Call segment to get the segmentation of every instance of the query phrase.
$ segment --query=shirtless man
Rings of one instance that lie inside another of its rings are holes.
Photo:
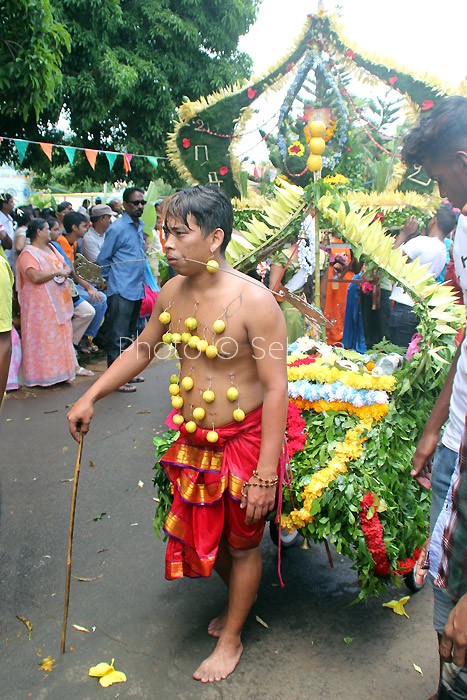
[[[275,507],[278,472],[287,412],[286,331],[284,319],[274,298],[265,288],[239,273],[232,275],[223,255],[232,231],[232,207],[225,193],[217,187],[195,187],[178,192],[165,202],[165,243],[167,260],[178,275],[166,283],[158,296],[153,314],[143,333],[108,369],[73,407],[69,414],[70,431],[75,439],[88,432],[96,402],[141,372],[156,354],[162,340],[176,342],[181,363],[180,377],[170,390],[180,437],[162,459],[163,466],[174,486],[174,501],[165,525],[169,538],[166,559],[166,577],[170,579],[184,576],[209,576],[214,567],[228,587],[228,604],[222,614],[211,622],[208,632],[219,639],[213,652],[195,671],[194,678],[203,682],[221,681],[234,671],[242,653],[241,634],[244,623],[257,595],[262,571],[260,544],[266,516]]]

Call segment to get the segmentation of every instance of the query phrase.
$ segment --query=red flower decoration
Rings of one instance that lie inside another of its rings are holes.
[[[188,138],[183,138],[182,143],[183,148],[187,149],[189,148],[191,144],[191,140]]]
[[[311,356],[304,358],[300,358],[289,364],[287,365],[290,367],[297,367],[301,365],[307,365],[315,362],[316,358],[316,356]]]
[[[297,145],[293,145],[295,146],[290,146],[289,151],[291,153],[298,153],[301,151],[301,147]]]
[[[422,111],[427,111],[433,108],[434,106],[434,102],[431,100],[424,100],[421,107]]]
[[[219,173],[223,176],[225,176],[229,171],[228,167],[227,166],[223,166],[219,169]]]
[[[255,96],[257,92],[257,90],[253,88],[249,87],[247,93],[249,99],[253,99]]]
[[[393,76],[392,76],[388,79],[388,83],[392,86],[397,82],[399,76],[395,75]]]
[[[303,450],[306,440],[306,435],[305,431],[306,427],[306,422],[302,417],[300,409],[291,401],[289,401],[288,408],[287,422],[286,431],[288,451],[289,457],[291,457],[298,451]]]
[[[356,53],[354,52],[350,49],[349,48],[346,52],[346,57],[352,59],[352,60],[356,58]]]
[[[391,566],[387,556],[386,547],[383,536],[383,528],[376,510],[370,519],[367,518],[368,509],[373,505],[373,494],[370,492],[365,494],[360,504],[362,509],[359,515],[361,528],[363,532],[368,549],[375,563],[374,570],[376,575],[384,577],[388,576],[391,572]]]

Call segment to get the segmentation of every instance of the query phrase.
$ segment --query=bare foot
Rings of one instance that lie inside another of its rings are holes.
[[[220,615],[216,617],[211,620],[208,626],[208,633],[212,636],[216,638],[220,637],[225,625],[226,618],[227,618],[228,609],[227,606]]]
[[[230,642],[220,639],[213,653],[205,660],[201,664],[193,675],[194,679],[199,680],[204,683],[220,681],[228,677],[235,669],[240,659],[243,650],[243,646],[239,640]]]

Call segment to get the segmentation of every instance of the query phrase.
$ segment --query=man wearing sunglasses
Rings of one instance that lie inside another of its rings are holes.
[[[145,205],[144,190],[138,187],[128,187],[123,194],[123,206],[124,212],[121,217],[111,224],[107,230],[103,245],[96,261],[102,268],[102,275],[107,281],[108,309],[106,319],[106,339],[107,365],[110,366],[131,343],[136,335],[136,328],[142,299],[144,298],[144,287],[146,264],[143,236],[143,223],[141,217]],[[145,380],[141,377],[135,377],[132,381],[118,388],[120,392],[134,392],[137,388],[131,385]]]

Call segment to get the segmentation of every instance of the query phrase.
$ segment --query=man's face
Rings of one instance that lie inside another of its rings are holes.
[[[15,203],[13,197],[11,197],[7,202],[3,204],[3,210],[5,214],[9,215],[13,211]]]
[[[204,263],[211,257],[210,248],[212,241],[210,236],[205,237],[200,228],[190,213],[187,218],[188,226],[181,220],[170,217],[165,221],[164,229],[166,256],[169,263],[177,273],[187,276],[199,274],[205,268]],[[202,265],[196,262],[190,262],[186,259],[202,262]]]
[[[122,204],[120,201],[116,200],[112,200],[109,204],[109,205],[114,212],[118,214],[122,214]]]
[[[77,226],[78,238],[83,238],[89,228],[89,222],[87,221],[83,221]]]
[[[438,183],[441,197],[447,197],[453,206],[462,209],[467,202],[467,154],[462,154],[462,152],[458,152],[453,159],[433,160],[427,159],[423,164],[428,175]]]
[[[123,203],[123,207],[132,219],[136,220],[140,218],[143,212],[144,206],[147,203],[142,192],[134,192],[130,197],[129,201]]]
[[[95,227],[95,229],[97,225],[97,230],[101,233],[105,233],[109,226],[111,221],[111,215],[107,214],[106,214],[102,216],[96,221]]]

